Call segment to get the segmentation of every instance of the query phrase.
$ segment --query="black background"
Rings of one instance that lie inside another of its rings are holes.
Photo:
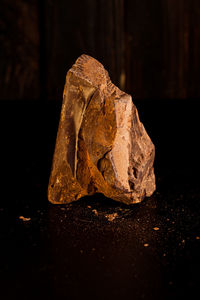
[[[200,3],[196,0],[170,0],[150,1],[146,0],[58,1],[49,0],[41,1],[21,1],[1,0],[0,11],[1,40],[0,69],[1,79],[0,83],[1,167],[0,227],[1,245],[0,287],[1,299],[33,299],[37,298],[60,299],[182,299],[187,296],[192,300],[199,287],[199,197],[199,106],[200,90],[199,86],[200,58]],[[78,56],[83,53],[91,55],[101,61],[109,72],[114,83],[127,92],[133,94],[133,100],[139,111],[140,118],[156,147],[155,171],[156,175],[157,189],[153,196],[134,206],[126,206],[105,198],[101,195],[85,198],[70,206],[54,206],[47,202],[47,189],[61,106],[63,89],[66,73]],[[105,215],[113,212],[119,214],[112,223],[106,219]],[[18,216],[31,217],[30,222],[23,222]],[[94,215],[93,209],[97,210],[99,216]],[[153,227],[160,227],[157,232]]]
[[[0,99],[54,99],[61,101],[66,72],[82,53],[88,54],[100,60],[108,70],[114,83],[138,99],[151,99],[160,98],[175,99],[200,98],[199,86],[200,66],[199,50],[200,46],[200,4],[198,0],[114,0],[57,0],[26,0],[1,0],[0,11],[0,22],[1,30],[0,34],[1,50],[0,62],[1,66]]]

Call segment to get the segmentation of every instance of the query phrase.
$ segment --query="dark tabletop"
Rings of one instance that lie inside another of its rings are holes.
[[[2,173],[0,211],[0,244],[1,264],[0,269],[1,299],[130,299],[193,299],[200,286],[199,269],[200,238],[199,217],[200,200],[199,177],[199,112],[197,100],[176,100],[136,101],[140,117],[156,147],[155,174],[156,172],[157,189],[153,196],[136,205],[128,206],[115,202],[100,195],[84,198],[70,205],[53,205],[48,202],[46,194],[61,106],[61,102],[27,101],[20,102],[10,101],[1,103],[1,116],[2,156],[1,169]]]

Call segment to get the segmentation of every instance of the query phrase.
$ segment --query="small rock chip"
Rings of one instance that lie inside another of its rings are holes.
[[[200,240],[200,237],[198,236],[196,236],[196,240]]]
[[[118,215],[117,213],[112,213],[114,214],[106,214],[105,216],[108,220],[108,221],[112,222]]]
[[[97,217],[98,215],[98,211],[95,209],[93,209],[92,211]]]
[[[102,193],[107,197],[126,204],[131,204],[141,202],[147,196],[151,196],[156,189],[153,163],[154,165],[155,148],[143,125],[139,119],[138,111],[132,100],[131,96],[122,91],[113,84],[110,79],[108,73],[104,68],[102,64],[92,57],[85,55],[81,55],[77,60],[67,74],[63,95],[63,101],[59,125],[48,190],[48,197],[49,201],[55,204],[69,203],[87,195],[92,195],[96,193]]]
[[[159,229],[159,227],[154,227],[153,230],[158,231]]]
[[[22,221],[27,222],[31,220],[31,218],[30,217],[26,218],[28,217],[19,216],[19,219],[24,220]]]
[[[148,247],[149,245],[150,244],[146,243],[145,242],[144,247]]]

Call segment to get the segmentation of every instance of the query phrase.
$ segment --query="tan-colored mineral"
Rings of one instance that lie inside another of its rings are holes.
[[[155,190],[155,179],[153,166],[155,153],[155,148],[151,140],[147,134],[142,123],[140,122],[137,110],[132,101],[131,96],[118,89],[111,81],[108,74],[103,65],[93,58],[86,55],[81,55],[77,60],[67,74],[64,90],[61,114],[51,172],[48,190],[48,198],[50,202],[58,204],[71,202],[87,195],[92,195],[96,193],[101,193],[110,198],[127,204],[138,203],[146,196],[150,196]]]

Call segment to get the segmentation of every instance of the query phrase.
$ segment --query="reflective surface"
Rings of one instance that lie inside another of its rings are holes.
[[[199,260],[200,240],[199,217],[200,197],[198,177],[198,145],[195,141],[198,122],[196,101],[188,103],[179,101],[169,102],[163,100],[162,104],[154,102],[138,102],[140,117],[156,146],[156,161],[155,168],[157,179],[157,190],[151,198],[147,198],[140,204],[128,206],[117,203],[100,195],[85,198],[68,206],[54,206],[47,202],[46,192],[59,115],[60,104],[50,103],[3,103],[1,111],[1,128],[6,147],[3,151],[2,173],[5,177],[2,186],[5,196],[1,196],[0,208],[1,256],[1,265],[0,270],[2,299],[81,299],[182,299],[186,296],[193,300],[200,283],[199,276]],[[20,216],[32,219],[23,221]]]

